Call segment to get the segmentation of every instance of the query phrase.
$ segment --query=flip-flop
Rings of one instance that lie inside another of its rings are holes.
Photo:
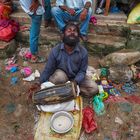
[[[30,59],[30,62],[33,63],[43,63],[47,60],[43,57],[39,56],[35,57],[34,59]]]

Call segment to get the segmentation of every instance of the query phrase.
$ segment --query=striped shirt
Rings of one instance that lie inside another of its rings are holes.
[[[35,13],[31,11],[30,10],[30,6],[32,2],[32,0],[20,0],[20,4],[22,8],[27,14],[32,15]],[[40,5],[37,10],[36,13],[37,15],[41,15],[45,12],[44,5],[44,0],[39,0],[40,4]]]

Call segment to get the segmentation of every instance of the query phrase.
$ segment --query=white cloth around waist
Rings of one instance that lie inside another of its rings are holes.
[[[30,6],[32,2],[32,0],[20,0],[20,4],[22,8],[27,14],[32,15],[35,13],[31,11],[30,10]],[[36,15],[40,15],[44,14],[45,10],[43,6],[43,1],[42,0],[38,1],[40,2],[40,6],[38,8],[36,12]]]

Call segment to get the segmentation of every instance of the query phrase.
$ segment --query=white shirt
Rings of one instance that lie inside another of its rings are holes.
[[[92,0],[56,0],[56,6],[62,6],[66,5],[67,7],[77,9],[81,9],[85,7],[83,6],[87,3],[85,2],[91,2],[92,5]]]
[[[30,6],[32,2],[32,0],[20,0],[20,4],[22,8],[27,14],[32,15],[35,13],[31,11],[30,10]],[[40,4],[41,4],[38,8],[36,12],[37,15],[42,15],[45,11],[44,7],[43,6],[44,0],[39,0]]]

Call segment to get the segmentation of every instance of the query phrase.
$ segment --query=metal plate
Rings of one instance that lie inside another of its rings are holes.
[[[51,129],[58,133],[65,133],[69,131],[73,126],[74,122],[73,116],[69,113],[65,111],[59,111],[61,112],[57,112],[54,114],[53,115],[51,118],[50,122],[51,124]]]

